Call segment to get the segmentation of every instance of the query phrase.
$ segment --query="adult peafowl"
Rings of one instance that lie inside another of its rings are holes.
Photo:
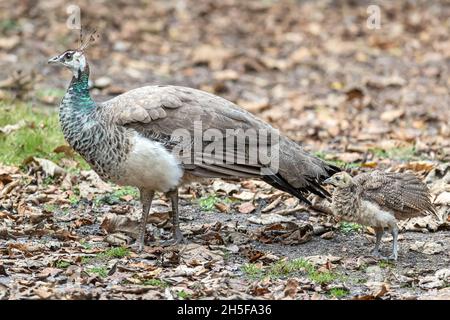
[[[184,241],[179,227],[178,192],[179,186],[194,179],[209,178],[260,178],[276,188],[289,193],[307,203],[306,195],[311,192],[325,198],[330,195],[321,186],[322,182],[340,169],[306,152],[297,144],[277,132],[273,127],[231,102],[209,93],[187,87],[158,85],[141,87],[127,92],[103,103],[96,103],[90,95],[88,86],[89,68],[85,53],[91,39],[87,38],[76,50],[68,50],[50,59],[49,63],[64,66],[71,70],[73,78],[60,104],[60,123],[65,139],[92,167],[102,179],[121,185],[133,186],[139,188],[143,212],[137,242],[137,251],[143,250],[147,219],[155,191],[164,192],[171,201],[172,208],[173,236],[170,243]]]

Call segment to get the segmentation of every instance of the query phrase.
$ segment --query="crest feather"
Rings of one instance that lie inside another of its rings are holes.
[[[93,43],[95,42],[98,37],[97,30],[94,29],[93,31],[89,33],[89,36],[83,39],[83,33],[81,27],[80,29],[80,33],[79,46],[77,50],[82,52],[86,49]]]

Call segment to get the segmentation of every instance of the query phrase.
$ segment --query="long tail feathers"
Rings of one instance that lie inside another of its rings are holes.
[[[311,202],[306,198],[306,194],[310,192],[319,196],[325,198],[330,196],[329,192],[323,188],[320,184],[326,179],[336,173],[342,170],[341,169],[333,165],[326,164],[325,170],[327,174],[321,176],[317,179],[311,178],[306,179],[308,183],[305,187],[301,188],[295,188],[278,173],[277,174],[269,175],[262,177],[263,180],[269,184],[280,190],[288,193],[296,197],[305,203],[311,206]]]
[[[267,175],[262,177],[262,180],[280,190],[288,193],[296,197],[302,201],[311,206],[311,202],[304,196],[300,190],[295,188],[288,183],[285,179],[278,174],[273,174],[275,175]]]

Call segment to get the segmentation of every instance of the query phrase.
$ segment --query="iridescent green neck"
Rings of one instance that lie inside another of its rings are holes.
[[[69,87],[62,101],[61,106],[63,108],[68,108],[74,111],[89,111],[93,109],[96,105],[90,95],[88,81],[89,83],[89,68],[90,67],[86,66],[84,71],[79,71],[79,72],[77,77],[73,77]]]

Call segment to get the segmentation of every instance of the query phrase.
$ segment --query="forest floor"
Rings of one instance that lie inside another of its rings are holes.
[[[369,256],[374,242],[374,230],[354,224],[337,222],[319,207],[327,207],[327,201],[311,197],[316,209],[306,207],[293,198],[257,180],[213,181],[182,187],[180,194],[181,227],[187,243],[165,248],[158,243],[170,237],[169,201],[159,194],[153,205],[144,252],[137,255],[132,248],[141,212],[137,190],[102,182],[83,160],[66,145],[60,131],[56,107],[69,81],[69,72],[46,66],[48,58],[76,44],[77,32],[65,28],[66,9],[64,0],[35,3],[26,1],[0,4],[0,251],[0,299],[201,299],[205,298],[316,299],[450,299],[450,95],[450,5],[445,1],[369,1],[338,1],[331,4],[327,1],[154,1],[144,4],[136,1],[125,7],[113,2],[92,4],[80,0],[83,24],[100,29],[100,40],[87,53],[90,60],[94,99],[101,101],[135,87],[151,84],[174,84],[198,88],[227,98],[272,124],[307,150],[355,174],[374,169],[416,172],[429,186],[439,215],[401,221],[400,252],[397,263]],[[368,4],[377,4],[382,12],[380,29],[369,29],[366,24]],[[392,237],[386,234],[382,252],[388,256]]]

